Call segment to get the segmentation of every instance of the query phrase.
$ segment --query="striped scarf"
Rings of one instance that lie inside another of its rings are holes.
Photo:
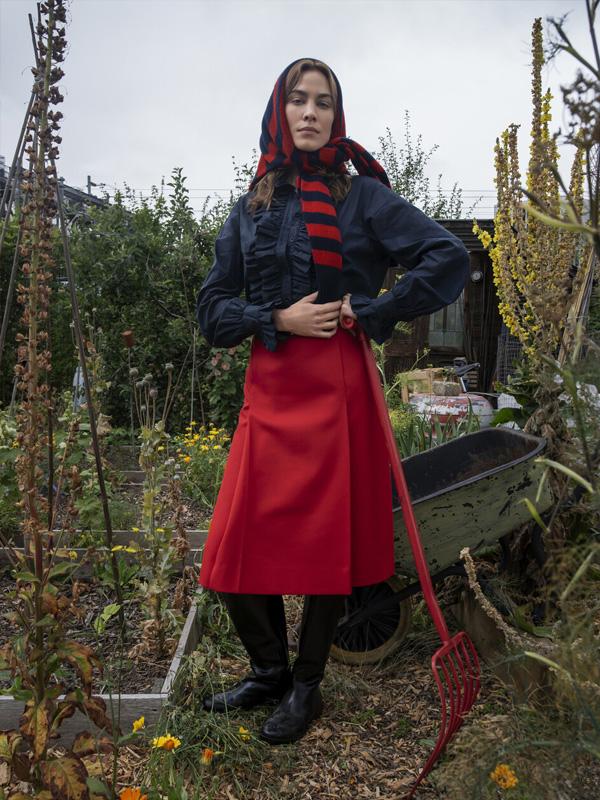
[[[295,165],[298,171],[297,186],[299,190],[302,215],[309,235],[319,291],[317,301],[321,303],[341,299],[344,289],[341,277],[342,265],[342,242],[336,210],[330,190],[322,176],[315,173],[323,169],[342,174],[347,173],[346,162],[351,161],[359,174],[374,177],[389,187],[390,183],[385,170],[373,156],[359,144],[346,136],[341,87],[337,78],[332,71],[337,90],[337,103],[329,142],[317,151],[312,152],[302,151],[295,148],[285,113],[285,84],[288,71],[298,61],[293,61],[281,74],[277,80],[263,116],[260,143],[261,154],[256,173],[249,186],[251,191],[267,172]]]

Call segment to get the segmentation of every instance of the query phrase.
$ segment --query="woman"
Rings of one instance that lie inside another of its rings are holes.
[[[313,59],[299,59],[282,71],[263,116],[260,161],[249,192],[235,204],[217,240],[214,263],[198,294],[197,319],[210,345],[228,348],[253,335],[241,409],[204,551],[199,583],[220,593],[250,659],[251,673],[229,690],[204,698],[204,708],[216,711],[280,703],[261,729],[261,737],[273,745],[301,738],[324,707],[319,688],[337,623],[352,588],[382,582],[394,574],[393,531],[390,466],[358,339],[340,324],[343,317],[355,319],[378,344],[389,339],[397,322],[433,312],[457,299],[468,276],[468,253],[457,238],[391,190],[382,166],[361,145],[346,137],[341,88],[335,74],[323,63]],[[297,657],[290,671],[283,594],[305,595]],[[389,292],[378,295],[388,268],[398,262],[409,271]],[[345,165],[350,159],[360,175],[350,177]]]

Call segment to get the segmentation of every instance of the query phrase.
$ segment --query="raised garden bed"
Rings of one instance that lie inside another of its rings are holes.
[[[200,638],[200,628],[196,604],[192,602],[172,658],[165,663],[162,675],[151,679],[156,688],[150,691],[135,692],[130,690],[117,695],[113,693],[102,693],[98,695],[105,701],[110,715],[111,709],[115,719],[119,721],[119,726],[124,733],[130,731],[134,720],[144,715],[147,728],[151,728],[157,721],[176,679],[183,658],[195,649]],[[11,696],[0,696],[0,729],[18,728],[19,719],[23,712],[24,705],[21,700],[16,700]],[[77,733],[86,727],[98,730],[90,720],[85,719],[79,711],[74,716],[64,721],[61,727],[61,744],[69,744]]]

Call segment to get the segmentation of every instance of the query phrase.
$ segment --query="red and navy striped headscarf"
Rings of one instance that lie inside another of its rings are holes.
[[[338,225],[336,209],[329,189],[322,176],[313,174],[322,168],[339,173],[347,173],[346,162],[350,160],[359,174],[371,176],[390,186],[386,172],[376,159],[359,144],[346,136],[341,87],[335,74],[330,70],[336,85],[337,99],[330,139],[326,145],[313,152],[302,151],[295,147],[285,114],[285,86],[288,73],[295,64],[305,59],[298,59],[286,67],[277,80],[263,117],[260,141],[261,155],[256,173],[249,188],[253,189],[262,177],[269,171],[295,165],[298,170],[297,187],[300,191],[301,210],[310,239],[319,290],[317,302],[326,302],[341,299],[343,292],[341,277],[342,263],[341,232]]]

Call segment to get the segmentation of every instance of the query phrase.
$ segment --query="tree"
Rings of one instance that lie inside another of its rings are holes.
[[[386,127],[386,135],[379,137],[379,150],[374,153],[388,174],[393,191],[399,194],[429,216],[440,219],[457,219],[463,216],[462,191],[455,182],[448,197],[444,196],[441,186],[442,174],[438,175],[435,194],[430,187],[430,180],[426,174],[427,167],[433,153],[438,149],[439,145],[434,144],[429,151],[425,151],[422,145],[422,134],[418,135],[415,142],[411,132],[409,111],[405,110],[404,144],[397,144],[389,127]],[[480,198],[466,212],[471,215]]]

